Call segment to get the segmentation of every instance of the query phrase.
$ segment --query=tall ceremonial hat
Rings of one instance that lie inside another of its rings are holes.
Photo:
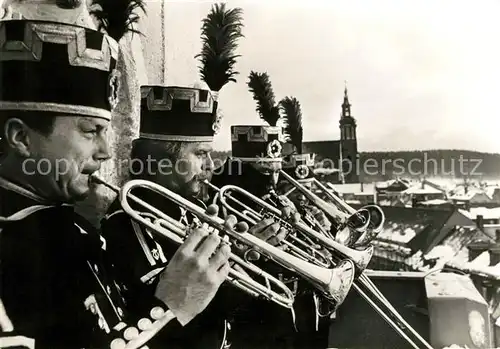
[[[242,8],[227,9],[225,4],[214,4],[207,16],[202,22],[201,34],[202,42],[202,51],[194,57],[199,59],[200,64],[199,69],[201,80],[206,83],[209,89],[189,87],[148,85],[141,86],[141,107],[140,138],[147,139],[170,141],[212,141],[214,136],[218,133],[221,123],[221,115],[218,111],[218,95],[223,86],[230,82],[236,82],[235,76],[239,73],[234,70],[236,59],[240,56],[235,54],[239,39],[243,37],[242,30]]]
[[[253,95],[253,99],[257,102],[257,106],[256,110],[261,118],[266,124],[262,125],[235,125],[231,126],[232,157],[244,162],[282,162],[283,128],[277,125],[280,115],[279,107],[275,102],[275,97],[268,73],[259,73],[252,71],[249,75],[249,80],[247,83],[250,91]]]
[[[83,0],[15,0],[10,2],[10,8],[4,8],[4,15],[10,12],[10,19],[0,21],[0,112],[47,112],[65,115],[86,116],[111,119],[111,113],[118,103],[118,92],[121,82],[120,72],[116,68],[118,53],[118,41],[125,32],[129,31],[137,19],[131,12],[140,1],[94,0],[97,9],[94,13],[94,22]],[[82,21],[82,15],[88,19]],[[43,12],[39,8],[44,5]]]
[[[291,149],[290,153],[285,156],[283,164],[283,170],[288,174],[295,178],[298,182],[304,184],[312,181],[314,177],[315,154],[309,153],[302,153],[303,132],[301,107],[299,101],[294,97],[285,97],[280,102],[280,107],[284,115],[285,127],[285,138]]]

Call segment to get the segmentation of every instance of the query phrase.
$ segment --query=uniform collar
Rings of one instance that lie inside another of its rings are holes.
[[[22,196],[41,204],[48,204],[48,201],[34,192],[13,182],[9,180],[4,177],[0,176],[0,187],[3,188],[8,191],[14,192]]]

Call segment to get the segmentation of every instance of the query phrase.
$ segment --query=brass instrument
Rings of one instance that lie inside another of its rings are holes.
[[[363,269],[358,269],[358,275],[352,287],[394,330],[412,346],[417,349],[422,348],[432,349],[432,347],[415,329],[411,327],[381,292],[366,274]],[[375,218],[373,222],[369,222],[367,232],[369,232],[357,240],[353,239],[349,240],[353,246],[358,248],[372,241],[382,229],[385,220],[385,216],[381,208],[375,205],[370,208],[372,214],[370,218]],[[284,172],[281,171],[285,178],[310,201],[320,209],[327,209],[329,204],[320,198]],[[355,210],[331,193],[333,196],[333,204],[340,206],[350,214],[354,214]],[[328,193],[330,192],[320,183],[319,188]],[[411,334],[420,344],[420,345],[410,338]],[[368,248],[373,254],[373,245]],[[351,250],[353,251],[362,252],[357,250]],[[368,295],[372,295],[373,299]],[[384,311],[381,307],[385,307]],[[332,211],[330,206],[330,212]]]
[[[98,177],[94,177],[93,180],[104,185],[118,193],[120,202],[123,209],[130,217],[150,229],[152,233],[163,236],[180,245],[186,236],[187,227],[158,209],[130,193],[135,188],[146,189],[161,195],[192,214],[202,222],[223,233],[235,242],[237,242],[257,251],[264,256],[312,283],[328,297],[337,301],[340,305],[350,290],[355,274],[355,265],[349,260],[342,261],[334,268],[328,269],[314,265],[293,256],[248,233],[241,233],[226,227],[223,219],[208,215],[204,209],[164,187],[153,182],[145,180],[130,180],[120,189],[107,183]],[[231,284],[254,296],[261,296],[286,308],[292,309],[294,298],[293,293],[280,281],[271,275],[235,254],[231,254],[230,260],[242,268],[264,278],[265,286],[243,273],[231,268],[228,279]],[[150,212],[140,212],[132,208],[129,203],[130,199]],[[271,289],[272,284],[281,289],[281,293]]]
[[[336,240],[350,247],[357,248],[366,246],[382,229],[385,219],[383,211],[376,205],[369,205],[365,206],[359,210],[355,210],[346,203],[332,193],[320,182],[314,178],[314,184],[332,200],[333,205],[328,203],[313,193],[302,185],[285,171],[281,170],[279,175],[284,177],[294,188],[299,191],[311,202],[325,213],[325,214],[336,226],[337,233]],[[286,194],[291,194],[292,190]]]
[[[362,207],[370,212],[370,221],[367,229],[364,234],[355,241],[350,241],[349,245],[352,245],[354,247],[360,246],[364,246],[368,244],[382,231],[385,221],[385,215],[382,209],[377,205],[367,205]],[[348,204],[326,188],[320,181],[313,177],[313,183],[336,205],[342,209],[349,214],[353,214],[357,211]]]
[[[207,181],[203,183],[208,187],[217,192],[214,204],[219,200],[224,208],[233,215],[242,219],[252,225],[256,224],[260,221],[267,218],[272,218],[277,221],[290,232],[293,228],[291,227],[290,223],[281,218],[281,211],[267,204],[258,212],[245,203],[234,196],[230,191],[236,191],[249,199],[258,204],[263,201],[241,188],[233,186],[226,186],[223,192],[224,197],[221,197],[221,189]],[[282,242],[287,248],[287,252],[295,256],[320,266],[327,268],[333,266],[327,255],[321,251],[319,246],[306,236],[297,236],[293,234],[289,234]],[[240,207],[236,208],[228,204],[226,197]],[[229,193],[225,193],[229,190]]]
[[[316,250],[313,254],[306,256],[297,255],[297,257],[306,259],[311,262],[321,266],[324,263],[323,258],[328,255],[321,254],[321,249],[326,249],[334,258],[336,262],[346,259],[351,260],[354,264],[358,273],[364,270],[367,266],[373,254],[373,247],[371,246],[363,250],[358,250],[352,249],[342,244],[311,228],[301,219],[296,223],[287,222],[288,229],[293,233],[299,233],[296,235],[290,234],[286,237],[293,241],[283,241],[287,246],[291,246],[291,251],[297,251],[297,247],[294,243],[303,246],[307,246],[309,250]],[[220,203],[227,211],[245,220],[251,224],[255,224],[259,221],[268,217],[283,221],[281,217],[281,210],[247,191],[237,186],[229,185],[219,188],[208,182],[205,183],[218,192],[217,199]],[[259,212],[242,202],[243,198],[250,200],[255,206],[262,208]],[[246,208],[246,210],[237,209],[228,202],[230,201]],[[236,198],[234,194],[236,194],[242,199]],[[317,258],[319,254],[322,258]]]

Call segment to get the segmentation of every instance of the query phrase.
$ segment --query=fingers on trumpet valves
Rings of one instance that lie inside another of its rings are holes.
[[[210,216],[218,216],[219,211],[219,207],[216,204],[212,204],[208,206],[206,210],[206,214]]]
[[[240,233],[244,233],[248,231],[249,230],[249,226],[248,223],[244,222],[238,222],[235,226],[235,231],[239,232]]]
[[[280,229],[280,223],[278,222],[273,222],[273,223],[259,231],[256,231],[254,235],[260,239],[264,241],[269,242],[269,240],[277,235]]]
[[[270,237],[267,241],[270,244],[274,246],[276,246],[280,244],[286,237],[288,235],[288,231],[287,228],[281,226],[276,234]]]
[[[234,230],[236,225],[238,222],[238,221],[235,215],[230,214],[230,215],[227,216],[224,222],[224,226],[225,228],[230,230]]]

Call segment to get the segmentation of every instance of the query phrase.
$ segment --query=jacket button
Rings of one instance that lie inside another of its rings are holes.
[[[164,315],[165,311],[160,307],[155,307],[151,310],[150,314],[151,318],[155,319],[153,320],[158,320]]]
[[[124,337],[125,339],[130,341],[138,337],[139,335],[139,331],[134,327],[128,327],[124,332]]]
[[[152,324],[151,320],[150,320],[146,318],[143,318],[138,321],[138,327],[141,331],[145,331],[151,328]]]
[[[110,345],[110,349],[123,349],[126,347],[126,343],[125,340],[118,338],[117,338],[113,340]]]

